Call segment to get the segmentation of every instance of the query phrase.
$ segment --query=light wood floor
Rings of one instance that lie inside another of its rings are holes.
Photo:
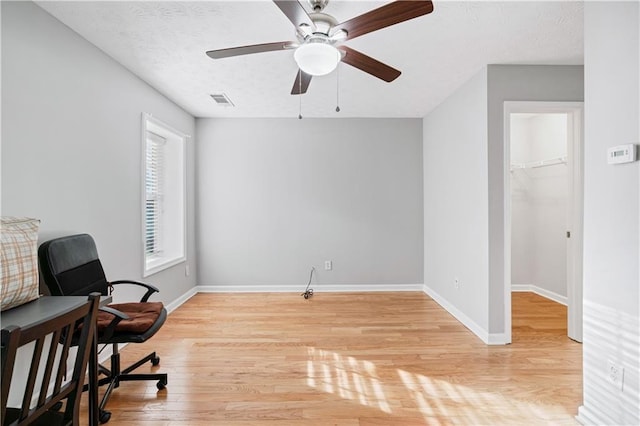
[[[126,346],[121,355],[126,365],[155,348],[161,357],[160,367],[143,366],[142,371],[156,370],[169,372],[168,389],[157,392],[154,383],[123,383],[114,393],[107,408],[113,413],[109,425],[444,425],[540,425],[577,424],[573,418],[581,402],[582,386],[581,345],[566,338],[566,307],[527,292],[513,294],[513,344],[488,347],[426,295],[412,292],[382,293],[317,293],[307,301],[298,294],[198,294],[170,315],[163,329],[146,344]]]

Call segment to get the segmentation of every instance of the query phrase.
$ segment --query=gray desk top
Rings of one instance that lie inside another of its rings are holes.
[[[74,309],[86,302],[88,298],[85,296],[42,296],[36,300],[8,310],[4,311],[0,314],[0,325],[4,328],[11,325],[17,326],[22,328],[26,327],[30,327],[49,320]],[[100,307],[111,302],[111,296],[102,296],[100,302]]]

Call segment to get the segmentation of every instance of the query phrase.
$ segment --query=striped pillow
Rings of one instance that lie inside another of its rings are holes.
[[[27,218],[2,217],[0,226],[1,252],[0,256],[1,265],[0,310],[6,310],[39,298],[39,282],[37,256],[37,244],[39,220]]]

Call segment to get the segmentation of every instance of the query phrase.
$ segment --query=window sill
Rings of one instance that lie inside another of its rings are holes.
[[[182,256],[177,258],[158,258],[147,261],[145,261],[145,267],[143,273],[143,277],[147,277],[167,269],[178,264],[182,263],[186,261],[186,256]]]

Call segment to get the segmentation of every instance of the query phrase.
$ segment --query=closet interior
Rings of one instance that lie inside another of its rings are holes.
[[[515,113],[510,115],[511,191],[511,272],[512,291],[532,291],[566,305],[567,300],[567,229],[570,194],[569,175],[567,164],[568,134],[568,115],[564,113]]]

